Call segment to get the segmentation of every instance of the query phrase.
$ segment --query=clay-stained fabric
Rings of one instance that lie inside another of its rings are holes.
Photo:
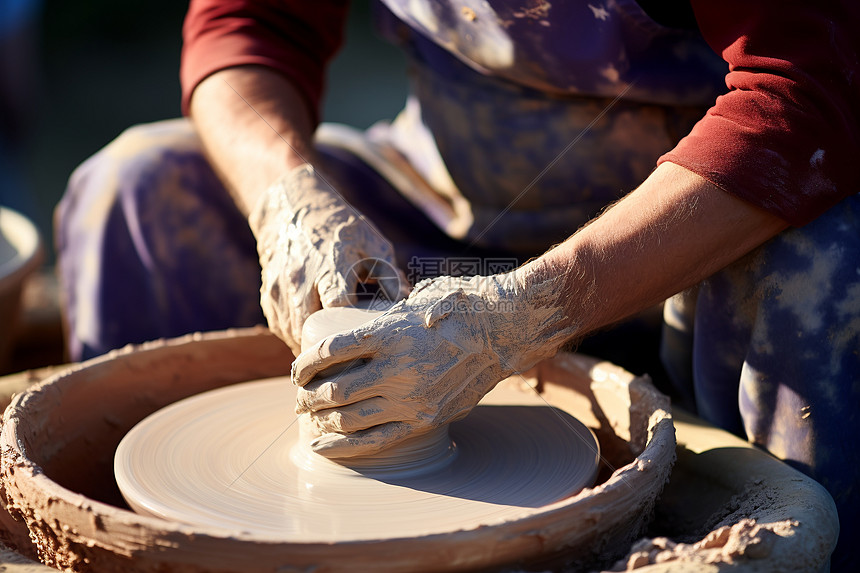
[[[663,26],[650,17],[634,0],[619,0],[608,2],[578,0],[565,2],[501,0],[489,2],[478,0],[381,0],[387,9],[378,11],[378,25],[383,35],[406,50],[411,57],[428,65],[452,81],[473,81],[466,70],[498,80],[505,84],[560,97],[580,97],[613,98],[620,95],[627,100],[655,104],[694,106],[710,105],[717,94],[724,90],[725,63],[709,48],[695,28]]]
[[[693,401],[687,404],[706,420],[741,435],[819,481],[833,495],[840,517],[840,541],[833,558],[834,571],[848,570],[849,543],[860,535],[860,452],[855,443],[860,433],[860,252],[860,196],[854,195],[803,228],[791,228],[704,282],[695,290],[669,300],[665,309],[668,327],[662,353],[679,392]]]
[[[254,239],[246,221],[202,153],[199,139],[187,119],[133,127],[77,168],[56,211],[56,243],[70,357],[74,360],[86,359],[128,344],[189,333],[264,323],[259,303],[260,275]]]
[[[471,219],[462,239],[471,244],[534,252],[564,239],[650,175],[659,156],[669,150],[688,132],[721,90],[726,64],[712,52],[695,30],[665,28],[654,21],[634,2],[595,3],[579,2],[443,2],[386,0],[376,19],[382,35],[403,49],[410,61],[412,104],[392,125],[387,134],[394,146],[431,180],[439,170],[449,174],[455,188],[471,207]],[[439,156],[439,164],[433,165],[427,159]]]

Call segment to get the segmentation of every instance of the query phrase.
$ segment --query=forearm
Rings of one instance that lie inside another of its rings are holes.
[[[222,70],[203,80],[194,91],[190,104],[190,115],[210,159],[224,182],[234,195],[240,208],[247,213],[255,204],[260,193],[290,169],[311,160],[313,124],[311,113],[304,98],[291,82],[277,72],[256,66],[245,66]]]
[[[310,413],[322,437],[311,444],[315,451],[332,458],[368,455],[463,417],[497,382],[513,372],[522,372],[554,353],[564,342],[608,325],[706,278],[784,229],[787,223],[728,194],[688,170],[666,162],[634,192],[555,249],[509,274],[464,278],[442,277],[419,283],[409,296],[373,321],[354,330],[330,336],[297,355],[291,379],[302,388],[296,411]],[[358,362],[346,376],[325,377],[326,368]]]
[[[579,338],[631,315],[705,279],[766,241],[787,227],[786,222],[725,192],[697,175],[672,163],[663,163],[640,187],[559,246],[520,269],[518,280],[529,298],[542,298],[552,292],[563,293],[556,297],[565,317],[555,328],[575,331],[574,338]]]

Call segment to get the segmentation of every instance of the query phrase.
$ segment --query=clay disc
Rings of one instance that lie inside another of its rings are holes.
[[[594,483],[599,456],[598,443],[588,428],[564,411],[547,405],[540,397],[500,383],[467,418],[451,425],[452,448],[448,463],[420,472],[363,474],[325,459],[299,444],[294,409],[296,390],[288,378],[276,378],[223,388],[188,398],[156,412],[134,427],[120,443],[115,456],[115,476],[122,494],[135,511],[189,524],[223,528],[234,534],[249,533],[261,538],[291,542],[335,542],[410,537],[451,532],[520,519],[546,510],[546,506],[569,497]]]

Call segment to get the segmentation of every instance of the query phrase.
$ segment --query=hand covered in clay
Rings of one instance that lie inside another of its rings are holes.
[[[294,169],[266,190],[249,216],[249,222],[256,239],[262,271],[261,305],[271,330],[287,343],[296,355],[301,351],[301,327],[309,315],[323,307],[344,306],[349,304],[359,282],[382,260],[386,269],[395,269],[393,248],[374,226],[343,200],[311,166],[305,165]],[[390,300],[398,300],[407,294],[408,285],[401,271],[395,270],[379,280],[379,287]]]
[[[570,334],[555,329],[562,311],[559,307],[532,300],[518,289],[516,272],[488,277],[457,278],[443,277],[420,282],[406,300],[401,300],[380,317],[356,329],[324,339],[297,357],[291,377],[298,386],[297,413],[309,413],[311,423],[320,435],[310,443],[314,451],[332,459],[373,455],[397,443],[465,417],[487,392],[511,373],[525,370],[543,358],[552,356]]]

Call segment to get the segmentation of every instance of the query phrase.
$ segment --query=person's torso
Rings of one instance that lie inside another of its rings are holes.
[[[657,158],[683,137],[725,86],[726,64],[707,46],[694,27],[670,28],[660,25],[632,0],[547,2],[542,0],[448,1],[414,0],[381,0],[385,7],[377,11],[377,24],[383,35],[403,48],[411,60],[412,92],[420,104],[420,128],[427,127],[453,182],[472,207],[474,219],[469,236],[491,246],[512,240],[511,233],[528,228],[536,248],[562,240],[611,202],[640,183],[653,168]],[[405,149],[418,161],[426,149]],[[400,142],[410,141],[408,132],[397,135]],[[416,130],[416,121],[400,122]]]

